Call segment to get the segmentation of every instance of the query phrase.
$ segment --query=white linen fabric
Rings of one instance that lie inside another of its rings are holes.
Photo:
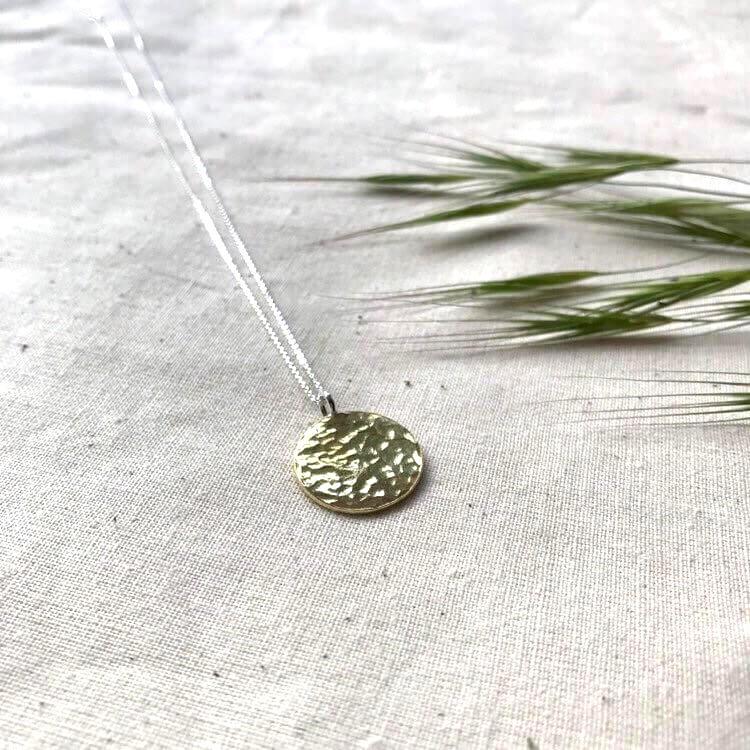
[[[133,3],[134,14],[274,295],[341,409],[377,410],[407,425],[423,443],[428,468],[420,491],[392,512],[358,519],[327,513],[303,498],[288,471],[293,445],[315,416],[211,247],[95,29],[71,4],[6,0],[0,9],[2,308],[0,514],[0,747],[447,748],[555,748],[744,748],[750,745],[749,508],[746,427],[683,429],[548,420],[539,402],[565,397],[635,392],[636,384],[563,378],[559,375],[644,376],[675,369],[748,370],[746,334],[482,354],[426,353],[383,341],[382,312],[340,300],[358,294],[566,268],[623,268],[679,260],[685,254],[568,225],[508,233],[509,218],[469,230],[419,231],[323,245],[320,240],[411,213],[411,207],[341,186],[269,184],[258,177],[355,174],[392,169],[403,139],[430,132],[482,139],[557,142],[704,156],[745,156],[750,146],[747,77],[748,7],[741,0],[421,2],[330,0]]]

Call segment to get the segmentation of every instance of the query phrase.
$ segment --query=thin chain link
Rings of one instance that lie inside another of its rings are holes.
[[[170,112],[199,177],[215,203],[218,212],[231,237],[235,247],[277,324],[286,343],[281,339],[268,316],[239,269],[206,206],[192,187],[172,147],[159,124],[153,109],[144,95],[103,17],[92,17],[107,47],[113,54],[121,70],[123,81],[128,91],[141,105],[147,120],[217,251],[227,266],[250,303],[272,342],[304,392],[313,403],[319,404],[330,396],[314,373],[306,357],[266,285],[244,242],[235,227],[185,122],[170,95],[127,6],[120,1],[120,7],[127,21],[134,46],[146,63],[155,90]]]

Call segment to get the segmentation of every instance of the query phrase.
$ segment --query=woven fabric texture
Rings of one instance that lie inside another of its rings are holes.
[[[314,416],[213,250],[93,25],[70,4],[8,0],[0,6],[0,179],[2,183],[0,425],[0,747],[63,748],[526,748],[683,748],[743,749],[750,745],[750,511],[746,427],[673,428],[548,422],[539,401],[629,391],[627,384],[560,377],[642,375],[677,369],[749,370],[745,335],[467,355],[413,351],[380,340],[393,329],[341,297],[563,268],[614,269],[680,260],[684,254],[567,224],[511,231],[492,221],[470,231],[422,231],[323,245],[322,240],[410,213],[394,200],[366,198],[350,187],[268,183],[258,177],[361,173],[392,169],[400,140],[428,133],[740,157],[750,149],[747,74],[748,7],[739,0],[422,2],[327,0],[133,2],[134,14],[269,285],[340,408],[378,411],[410,427],[425,448],[426,468],[421,491],[390,513],[358,519],[325,512],[302,497],[290,474],[292,447]]]

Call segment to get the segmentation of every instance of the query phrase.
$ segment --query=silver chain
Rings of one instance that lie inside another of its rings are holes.
[[[332,398],[316,376],[269,290],[230,216],[205,163],[185,123],[167,89],[162,77],[126,4],[120,0],[119,5],[127,21],[133,44],[145,62],[155,90],[171,114],[201,182],[212,197],[219,215],[230,235],[234,245],[278,327],[282,337],[278,333],[258,298],[249,285],[238,267],[206,206],[191,185],[169,141],[160,126],[154,111],[138,84],[133,73],[102,16],[92,17],[107,47],[113,54],[120,68],[124,84],[131,95],[141,104],[147,120],[213,244],[247,298],[269,337],[298,383],[309,399],[320,407],[324,414],[335,412]]]

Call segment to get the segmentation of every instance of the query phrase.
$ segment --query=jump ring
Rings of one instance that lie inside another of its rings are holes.
[[[334,401],[330,394],[326,393],[319,396],[318,402],[321,412],[325,416],[331,416],[335,414],[336,410]]]

